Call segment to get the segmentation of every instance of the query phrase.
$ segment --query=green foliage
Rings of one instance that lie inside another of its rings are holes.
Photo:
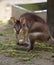
[[[43,10],[47,9],[47,3],[37,3],[33,4],[24,4],[18,5],[26,9],[33,11],[39,10]]]

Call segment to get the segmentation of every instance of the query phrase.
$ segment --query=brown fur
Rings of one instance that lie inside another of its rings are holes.
[[[49,28],[47,24],[43,19],[36,15],[31,13],[26,13],[20,16],[20,22],[26,22],[23,24],[26,24],[27,29],[28,27],[28,31],[30,42],[31,46],[30,44],[30,50],[33,49],[34,44],[35,40],[39,40],[43,42],[44,41],[45,42],[51,40],[51,43],[53,41],[54,44],[54,40],[51,39],[53,39],[53,38],[50,33]],[[37,34],[38,33],[40,34]]]
[[[26,50],[32,50],[33,48],[35,40],[39,40],[43,42],[46,42],[47,41],[51,42],[52,44],[54,44],[54,40],[53,37],[51,35],[49,30],[49,28],[46,22],[40,17],[32,13],[26,13],[20,16],[19,21],[20,21],[20,24],[19,25],[21,26],[21,30],[23,27],[27,29],[26,31],[27,33],[26,34],[27,36],[29,36],[29,39],[30,39],[30,43],[28,43],[29,44],[28,47],[26,47],[25,48],[24,47],[19,49],[26,49]],[[17,39],[17,32],[16,32],[16,39]],[[25,24],[25,27],[24,27],[24,24]],[[17,24],[16,27],[18,26]],[[17,42],[19,44],[19,42]],[[21,24],[21,25],[20,24]]]

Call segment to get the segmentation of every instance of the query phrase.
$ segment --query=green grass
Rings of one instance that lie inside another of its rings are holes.
[[[0,20],[0,24],[7,24],[9,22],[6,20],[2,20],[1,22]]]
[[[3,43],[5,44],[0,43],[0,53],[6,53],[8,57],[13,57],[18,59],[22,61],[26,61],[30,60],[35,56],[34,53],[31,53],[27,51],[20,50],[16,50],[14,49],[16,46],[16,44],[12,43],[14,44],[10,43],[7,44]]]
[[[4,36],[4,34],[2,33],[0,33],[0,36]]]
[[[38,42],[40,43],[36,42],[36,46],[35,49],[38,50],[50,51],[53,50],[53,47],[51,46],[47,43],[44,43],[40,42],[42,43]]]
[[[36,44],[35,48],[31,51],[27,52],[29,51],[21,50],[17,50],[13,48],[17,47],[15,43],[16,42],[11,41],[13,42],[8,42],[10,43],[6,42],[7,43],[4,42],[0,43],[0,53],[7,53],[5,54],[9,57],[17,58],[18,60],[25,61],[29,61],[33,59],[35,57],[37,57],[42,58],[42,54],[40,52],[43,51],[49,51],[49,49],[51,53],[53,49],[53,48],[46,45],[44,45]],[[42,50],[37,50],[40,49]],[[38,52],[38,51],[39,51],[39,52]]]
[[[8,55],[8,57],[15,57],[19,59],[19,60],[26,61],[30,60],[36,55],[32,53],[33,54],[29,53],[31,54],[28,53],[30,52],[24,51],[19,50],[21,51],[18,50],[0,50],[0,53],[7,53]]]

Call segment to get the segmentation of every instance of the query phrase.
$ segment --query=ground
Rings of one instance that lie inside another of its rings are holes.
[[[53,54],[54,56],[54,50],[53,52],[54,49],[50,46],[45,45],[44,43],[40,43],[36,44],[33,50],[28,52],[28,51],[23,50],[25,51],[21,50],[16,50],[15,47],[17,47],[15,41],[15,37],[13,29],[13,26],[10,24],[5,24],[1,23],[0,26],[0,65],[54,65],[54,59]]]

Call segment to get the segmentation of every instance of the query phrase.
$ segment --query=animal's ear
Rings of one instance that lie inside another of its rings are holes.
[[[18,20],[14,17],[11,17],[10,20],[12,23],[16,23],[17,21],[15,20]]]
[[[20,23],[24,24],[26,21],[24,17],[20,18]]]

